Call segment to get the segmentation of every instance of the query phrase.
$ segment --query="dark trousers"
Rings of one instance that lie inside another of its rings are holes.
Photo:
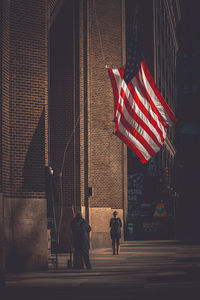
[[[119,245],[119,238],[117,237],[113,237],[112,240],[112,246],[115,246],[115,243],[118,247]]]
[[[120,238],[118,237],[112,237],[112,243],[113,253],[114,255],[117,251],[117,254],[119,254],[119,245],[120,243],[119,242]],[[116,248],[115,246],[116,244]]]
[[[89,256],[89,249],[85,249],[84,247],[84,249],[76,248],[74,254],[74,268],[79,269],[83,269],[84,267],[84,263],[86,267],[88,269],[92,268],[91,267]]]

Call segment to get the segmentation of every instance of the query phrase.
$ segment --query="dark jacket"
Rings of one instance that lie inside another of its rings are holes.
[[[72,220],[71,225],[72,234],[74,247],[76,248],[83,249],[88,249],[90,248],[89,239],[89,233],[91,230],[91,228],[87,221],[81,217],[77,217]]]
[[[111,218],[110,221],[110,225],[111,229],[110,231],[111,239],[116,238],[121,238],[121,231],[122,223],[120,218]]]

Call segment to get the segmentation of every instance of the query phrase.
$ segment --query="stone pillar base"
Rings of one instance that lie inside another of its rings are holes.
[[[0,193],[0,289],[4,288],[5,284],[4,276],[5,270],[5,251],[4,246],[5,241],[4,236],[4,221],[3,206],[4,208],[3,201],[3,194]]]
[[[122,235],[121,240],[122,242],[124,238],[123,231],[123,209],[113,209],[108,207],[101,208],[103,207],[90,207],[89,210],[89,221],[92,228],[91,235],[90,233],[91,244],[91,248],[98,248],[111,247],[110,227],[110,220],[113,216],[113,212],[115,211],[119,212],[117,216],[121,219],[122,223],[122,230],[121,228]]]
[[[46,210],[46,199],[18,198],[4,198],[4,220],[6,257],[6,271],[16,272],[38,270],[42,270],[47,269],[48,265],[47,255],[48,255],[47,223]]]

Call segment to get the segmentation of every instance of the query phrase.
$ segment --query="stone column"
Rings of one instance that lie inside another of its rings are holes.
[[[113,211],[117,210],[123,223],[123,214],[124,204],[127,200],[126,189],[126,149],[119,138],[114,135],[114,104],[112,88],[106,67],[106,63],[109,66],[121,67],[124,63],[125,45],[125,29],[124,22],[125,18],[124,1],[118,0],[111,1],[103,0],[81,2],[80,11],[80,84],[80,142],[82,146],[80,151],[81,185],[81,198],[82,210],[92,227],[91,237],[92,247],[101,247],[110,246],[109,221],[112,216]]]

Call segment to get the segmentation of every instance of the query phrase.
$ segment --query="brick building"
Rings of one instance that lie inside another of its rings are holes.
[[[1,251],[4,257],[2,264],[6,264],[6,269],[23,269],[46,268],[47,264],[46,233],[46,210],[45,187],[44,166],[48,164],[48,97],[47,22],[46,5],[45,1],[24,1],[11,1],[1,1],[0,12],[1,26],[0,33],[1,43],[0,54],[1,68],[0,72],[1,116],[0,172],[1,214],[1,227],[4,237],[1,242]]]
[[[14,1],[2,0],[0,6],[0,18],[1,22],[0,43],[1,130],[0,147],[0,212],[2,217],[0,225],[1,233],[0,249],[1,253],[1,269],[14,270],[47,269],[47,205],[45,181],[45,167],[52,165],[55,176],[62,171],[62,177],[57,183],[57,194],[55,207],[57,226],[59,233],[59,251],[68,251],[70,240],[69,223],[71,219],[71,206],[81,210],[92,226],[91,243],[93,247],[110,245],[109,228],[109,220],[114,210],[118,210],[120,218],[124,219],[124,207],[126,203],[126,148],[113,134],[114,129],[113,116],[113,95],[105,65],[120,65],[124,63],[125,49],[125,2],[120,0],[108,1],[72,1],[18,0]]]
[[[52,166],[56,180],[55,210],[57,233],[59,240],[59,251],[69,251],[71,236],[69,227],[72,216],[72,205],[77,210],[81,210],[91,225],[91,247],[110,246],[109,220],[114,210],[118,211],[123,223],[126,224],[128,207],[127,198],[127,149],[114,134],[114,107],[112,89],[105,66],[124,66],[126,53],[126,4],[131,1],[119,0],[36,0],[2,0],[0,4],[0,95],[1,99],[0,110],[1,115],[0,146],[0,212],[2,217],[0,223],[1,236],[0,234],[1,269],[27,270],[47,268],[47,209],[46,176],[45,169],[48,165]],[[159,15],[158,8],[162,1],[140,1],[145,6],[144,45],[145,56],[152,75],[157,76],[158,64],[156,48],[158,35],[155,30],[158,26],[156,19]],[[172,1],[164,1],[165,9],[170,17],[169,3]],[[162,76],[161,83],[165,82],[166,77]],[[166,30],[172,30],[175,24],[169,23],[173,26]],[[170,93],[169,102],[174,97]],[[57,177],[61,172],[63,177]]]
[[[125,16],[124,1],[65,1],[57,2],[51,2],[49,19],[50,45],[50,85],[49,89],[50,127],[49,137],[50,141],[50,163],[57,174],[62,170],[62,182],[57,184],[58,197],[55,205],[60,239],[60,251],[64,251],[70,243],[70,234],[66,238],[66,233],[69,229],[72,205],[78,210],[80,209],[92,226],[91,241],[92,247],[106,246],[110,245],[109,222],[113,209],[118,211],[123,220],[123,209],[126,198],[126,147],[113,135],[114,129],[113,120],[114,116],[112,91],[105,65],[120,65],[124,64],[125,46]]]

